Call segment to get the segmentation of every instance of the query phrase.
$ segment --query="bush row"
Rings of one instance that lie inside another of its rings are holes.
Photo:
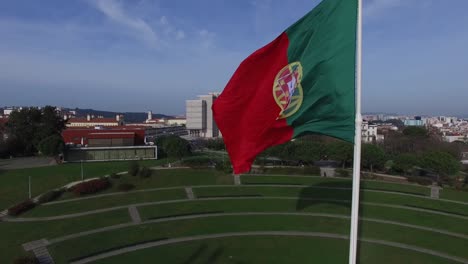
[[[261,167],[253,169],[251,173],[256,173],[275,174],[296,175],[312,175],[316,176],[320,175],[320,168],[315,166],[297,167],[288,167],[270,168],[266,168],[261,166]]]
[[[80,183],[72,187],[70,190],[77,196],[87,194],[92,194],[101,191],[111,186],[110,181],[106,178],[99,178],[101,179],[96,179]]]
[[[63,190],[53,190],[46,193],[45,193],[38,198],[38,203],[41,204],[49,202],[55,200],[60,197],[63,193]]]
[[[29,199],[13,206],[8,209],[8,215],[13,216],[17,216],[26,211],[31,209],[35,207],[37,205],[31,200]]]
[[[214,162],[211,158],[204,156],[196,156],[192,157],[186,158],[181,162],[183,166],[185,166],[193,168],[202,168],[211,167],[216,164]]]

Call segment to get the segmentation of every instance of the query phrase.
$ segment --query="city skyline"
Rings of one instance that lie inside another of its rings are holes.
[[[2,90],[0,105],[54,105],[124,112],[152,111],[174,115],[184,113],[185,100],[214,91],[221,91],[240,62],[252,52],[273,39],[290,25],[314,7],[319,1],[292,1],[287,6],[278,1],[259,0],[255,1],[200,1],[195,4],[184,1],[139,1],[135,4],[125,1],[101,0],[97,1],[52,1],[40,4],[21,1],[0,3],[0,52],[1,60],[0,86]],[[468,77],[462,73],[468,67],[468,61],[463,59],[464,47],[468,45],[468,30],[463,27],[468,21],[463,12],[468,4],[460,0],[453,1],[450,6],[438,1],[364,0],[363,112],[392,112],[419,115],[450,115],[466,117],[468,112],[464,98],[468,98],[468,89],[463,87],[468,81]]]

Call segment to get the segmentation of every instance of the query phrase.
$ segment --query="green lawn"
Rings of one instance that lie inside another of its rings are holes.
[[[76,213],[99,209],[126,205],[138,203],[159,201],[166,200],[186,199],[186,194],[184,189],[171,189],[169,190],[161,190],[146,192],[138,192],[118,195],[99,197],[83,200],[65,202],[65,203],[52,204],[48,205],[48,204],[38,206],[22,215],[22,217],[42,217]]]
[[[454,189],[449,188],[445,188],[440,191],[440,198],[444,199],[455,200],[466,202],[468,202],[468,192],[464,191],[458,191]]]
[[[212,169],[166,169],[162,170],[153,170],[150,178],[142,178],[138,176],[133,176],[128,174],[122,175],[117,179],[111,179],[112,187],[98,194],[120,192],[117,187],[121,184],[126,183],[134,184],[135,188],[131,190],[171,187],[178,187],[198,185],[232,185],[234,184],[232,175],[228,175],[222,172]],[[65,193],[60,199],[62,200],[72,198],[76,198],[73,193]]]
[[[241,178],[244,184],[275,184],[310,185],[285,187],[273,186],[233,186],[233,176],[211,169],[176,169],[172,170],[155,170],[150,178],[145,179],[124,174],[120,179],[111,179],[113,186],[101,194],[116,192],[119,183],[133,183],[136,190],[170,187],[181,187],[176,189],[125,193],[99,197],[90,196],[85,199],[38,206],[20,217],[42,217],[69,214],[139,203],[174,200],[185,200],[180,202],[137,207],[143,220],[181,215],[225,212],[307,212],[349,215],[351,195],[351,180],[314,177],[281,177],[245,175]],[[67,240],[50,246],[50,251],[56,263],[66,263],[70,260],[103,251],[164,238],[171,238],[205,234],[250,231],[298,231],[349,234],[349,220],[327,217],[272,215],[268,216],[233,216],[207,217],[138,225]],[[347,260],[348,240],[298,237],[273,237],[238,237],[168,245],[130,253],[103,260],[98,263],[137,263],[155,258],[162,263],[187,263],[187,259],[194,258],[193,263],[309,263],[341,263]],[[405,223],[468,235],[468,220],[457,217],[368,204],[378,203],[403,206],[468,216],[468,205],[446,201],[423,198],[430,192],[427,187],[372,181],[362,181],[360,216]],[[127,208],[109,212],[62,220],[18,223],[0,222],[0,263],[11,263],[16,256],[28,254],[21,249],[22,243],[43,238],[51,239],[83,231],[130,221]],[[387,240],[429,249],[468,259],[467,240],[447,235],[388,224],[362,221],[360,227],[360,237]],[[9,205],[22,199],[20,190],[27,188],[28,173],[33,174],[33,191],[36,185],[44,189],[40,193],[79,179],[79,164],[67,164],[59,166],[7,171],[0,174],[9,183],[0,185],[0,205]],[[359,263],[453,263],[443,259],[402,249],[361,242]],[[85,176],[92,177],[127,170],[127,162],[85,163]],[[442,191],[442,198],[468,202],[468,194],[447,188]],[[226,197],[222,200],[188,200],[183,186],[192,186],[196,198]],[[255,197],[290,197],[294,199],[254,199]],[[145,166],[152,166],[164,161],[144,161]],[[68,192],[61,199],[76,198]],[[401,193],[381,193],[370,190],[392,191]],[[227,185],[216,187],[196,187],[200,185]],[[331,187],[344,189],[313,188],[315,187]],[[298,199],[293,197],[317,199],[316,200]],[[409,197],[406,193],[415,194]]]
[[[52,238],[65,235],[98,228],[106,226],[129,222],[130,218],[127,210],[125,209],[70,219],[49,221],[25,222],[0,222],[0,232],[1,236],[0,243],[0,263],[12,263],[15,258],[26,254],[21,245],[24,243],[44,238]]]
[[[168,238],[204,234],[211,234],[227,232],[254,231],[268,231],[275,230],[279,231],[296,230],[306,230],[312,232],[348,233],[349,226],[347,221],[340,219],[327,218],[295,217],[261,217],[257,216],[241,217],[218,217],[203,219],[199,219],[185,220],[153,224],[146,224],[138,226],[124,228],[69,240],[49,246],[49,250],[56,263],[66,263],[71,259],[81,257],[101,251],[136,243],[164,238]]]
[[[3,209],[28,198],[28,176],[31,176],[32,194],[33,197],[50,190],[81,179],[81,168],[79,163],[67,163],[53,166],[3,171],[0,172],[0,180],[2,183],[0,186],[0,209]],[[85,178],[89,178],[98,177],[115,172],[127,171],[128,167],[128,161],[117,161],[115,162],[95,162],[83,164]],[[151,166],[164,165],[167,161],[163,159],[161,160],[150,160],[140,161],[140,165]]]
[[[324,178],[318,177],[299,177],[277,176],[265,176],[245,175],[241,177],[242,184],[293,184],[308,185],[326,187],[338,187],[352,188],[352,183],[351,179]],[[429,187],[407,184],[400,184],[377,181],[361,181],[361,189],[369,189],[378,190],[393,191],[427,196],[431,193]],[[464,195],[468,197],[468,194]]]
[[[330,214],[338,214],[350,216],[350,209],[349,204],[311,202],[306,205],[300,204],[303,202],[296,200],[283,200],[279,199],[257,200],[242,199],[240,200],[194,201],[187,201],[175,203],[144,206],[138,208],[142,219],[151,219],[172,216],[193,214],[214,213],[245,212],[308,212]],[[448,216],[434,214],[394,208],[389,208],[370,205],[361,205],[360,212],[361,217],[373,218],[399,222],[428,227],[449,231],[462,234],[468,235],[468,220],[461,219]]]
[[[145,224],[140,226],[134,226],[65,241],[51,246],[50,251],[57,263],[64,263],[71,259],[94,254],[101,251],[157,239],[178,237],[205,234],[211,234],[227,232],[258,231],[299,231],[332,233],[348,235],[349,230],[349,220],[323,217],[295,216],[223,216],[221,217],[209,217],[198,219],[181,220],[162,223]],[[381,224],[363,221],[361,225],[361,237],[384,240],[408,244],[438,251],[464,258],[468,257],[466,249],[466,240],[436,233],[398,226]]]
[[[172,263],[176,264],[189,263],[195,264],[216,263],[328,263],[346,263],[348,259],[348,240],[308,237],[255,236],[247,237],[232,237],[180,243],[145,249],[108,258],[93,262],[97,264],[144,263],[151,259],[156,259],[162,263]],[[424,264],[430,263],[435,264],[448,264],[453,262],[445,259],[416,252],[397,248],[360,242],[359,263],[366,264],[388,264],[401,263]]]
[[[310,187],[273,187],[241,186],[239,187],[200,187],[194,188],[194,192],[197,197],[215,197],[238,196],[274,196],[297,197],[323,199],[351,200],[351,190],[318,189]],[[466,216],[468,216],[468,205],[453,203],[445,201],[436,200],[389,193],[380,193],[363,190],[361,193],[361,202],[385,203],[395,205],[401,205],[425,209],[441,211]]]

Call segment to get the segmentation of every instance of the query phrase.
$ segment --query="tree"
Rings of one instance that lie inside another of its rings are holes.
[[[7,132],[13,140],[10,141],[15,142],[15,149],[12,149],[12,154],[28,155],[32,155],[37,151],[36,144],[40,142],[35,136],[36,131],[41,119],[41,111],[36,108],[24,108],[18,111],[14,111],[10,114],[9,119],[7,125]]]
[[[138,173],[140,169],[140,166],[138,162],[134,160],[132,161],[130,161],[128,167],[129,165],[128,169],[128,173],[133,176],[136,176]]]
[[[63,152],[64,146],[64,142],[61,136],[56,134],[49,136],[40,141],[38,145],[38,149],[43,155],[48,156],[55,156]]]
[[[376,167],[383,167],[383,166],[385,162],[385,154],[384,150],[380,147],[376,145],[372,144],[363,144],[362,147],[362,162],[365,167],[370,168],[370,171],[373,172],[373,168]]]
[[[422,137],[424,138],[428,136],[428,132],[424,127],[410,126],[408,127],[407,127],[403,130],[403,134],[407,136],[416,137]]]
[[[6,141],[4,139],[3,141],[3,136],[2,138],[0,134],[0,158],[4,158],[8,157],[9,152],[8,151],[8,146]]]
[[[174,135],[170,135],[155,139],[155,143],[158,147],[158,155],[181,159],[182,158],[191,155],[191,150],[189,142],[186,140]]]
[[[461,169],[460,162],[448,153],[439,151],[433,151],[431,152],[427,152],[423,154],[421,164],[423,168],[430,170],[436,173],[438,180],[440,176],[450,176],[455,174]]]
[[[353,159],[353,144],[347,142],[341,141],[337,141],[326,145],[326,152],[330,158],[341,162],[342,163],[342,167],[345,168],[347,163],[350,163]]]
[[[10,115],[6,129],[11,138],[11,142],[14,142],[14,148],[10,149],[10,154],[28,155],[32,155],[37,152],[39,143],[46,138],[55,135],[60,136],[61,132],[65,127],[65,123],[55,110],[55,107],[47,106],[42,109],[32,107],[14,111]]]
[[[213,138],[215,139],[210,139],[204,140],[204,144],[206,148],[214,150],[226,150],[224,142],[222,138]]]
[[[420,162],[420,158],[417,155],[409,153],[405,153],[403,154],[397,155],[394,160],[392,168],[396,171],[405,175],[406,175],[411,172],[414,167],[416,166],[420,166],[421,160]]]

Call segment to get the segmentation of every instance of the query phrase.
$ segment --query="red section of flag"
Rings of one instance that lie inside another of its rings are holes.
[[[248,172],[257,154],[271,146],[287,142],[293,136],[293,129],[286,124],[286,119],[278,119],[281,110],[273,96],[273,87],[275,78],[279,71],[288,64],[287,52],[289,43],[287,35],[283,33],[273,41],[255,52],[242,62],[213,106],[214,118],[221,132],[234,169],[235,174]]]

